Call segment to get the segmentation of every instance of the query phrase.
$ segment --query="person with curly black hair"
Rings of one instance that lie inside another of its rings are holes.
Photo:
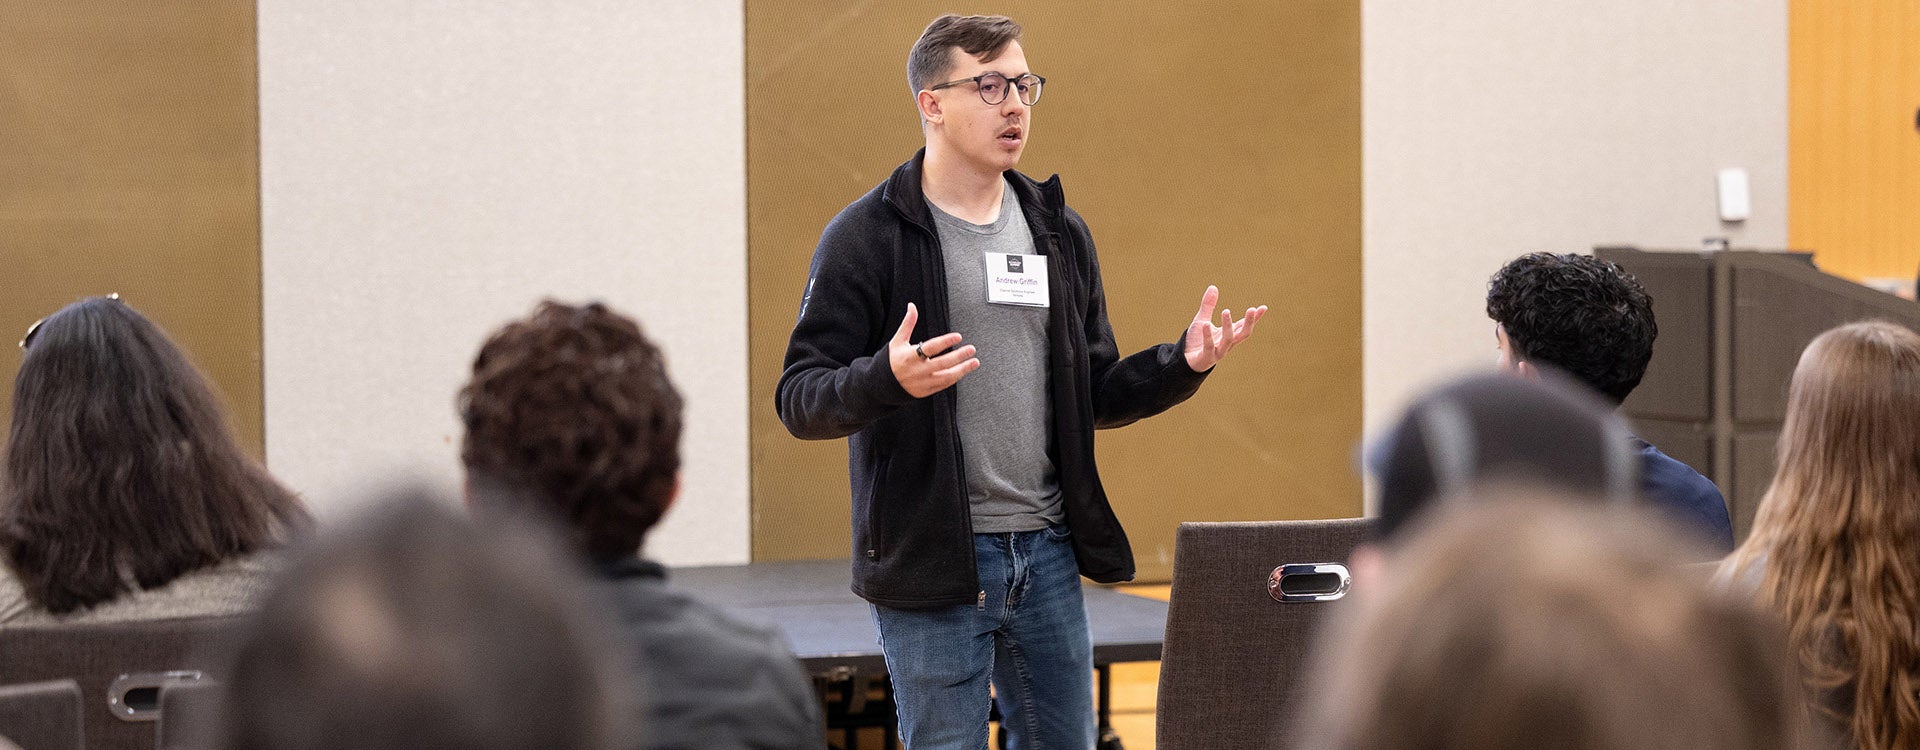
[[[1657,331],[1651,297],[1637,279],[1616,264],[1587,255],[1532,252],[1508,263],[1492,276],[1486,299],[1487,315],[1496,323],[1495,335],[1500,367],[1527,376],[1543,366],[1561,370],[1594,389],[1618,406],[1640,382],[1651,359]],[[1642,489],[1647,498],[1697,533],[1716,553],[1723,554],[1733,549],[1733,530],[1727,506],[1719,489],[1700,473],[1636,436],[1633,440],[1641,459]]]
[[[663,354],[632,320],[598,303],[576,307],[546,300],[529,316],[503,326],[481,347],[458,401],[465,431],[462,449],[470,501],[477,511],[532,515],[560,525],[604,581],[647,693],[646,746],[651,750],[694,748],[775,750],[824,747],[823,720],[811,684],[785,642],[772,630],[734,620],[719,610],[667,585],[665,568],[638,555],[645,537],[678,495],[683,400],[667,376]]]

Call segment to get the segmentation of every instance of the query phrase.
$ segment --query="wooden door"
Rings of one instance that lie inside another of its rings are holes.
[[[1791,0],[1789,22],[1789,241],[1793,248],[1814,250],[1821,269],[1856,280],[1891,279],[1911,284],[1920,266],[1920,0],[1876,0],[1872,2],[1830,2],[1826,0]]]

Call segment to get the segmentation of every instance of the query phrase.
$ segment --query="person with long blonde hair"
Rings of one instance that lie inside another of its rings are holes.
[[[1803,353],[1792,378],[1784,426],[1778,444],[1776,473],[1759,507],[1750,535],[1721,566],[1721,579],[1753,590],[1760,604],[1784,619],[1817,711],[1857,748],[1920,747],[1920,490],[1920,334],[1890,322],[1870,321],[1840,326],[1817,337]]]

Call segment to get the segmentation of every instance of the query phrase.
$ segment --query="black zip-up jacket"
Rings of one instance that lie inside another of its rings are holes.
[[[951,331],[945,267],[934,221],[921,188],[923,149],[880,185],[844,209],[829,223],[813,256],[809,278],[776,393],[778,414],[791,433],[802,439],[848,438],[852,498],[853,592],[874,604],[910,610],[976,602],[979,594],[954,389],[950,388],[920,400],[909,395],[893,376],[886,349],[912,301],[921,312],[911,340],[916,342]],[[1187,367],[1179,340],[1121,358],[1109,323],[1094,245],[1082,217],[1066,206],[1057,175],[1042,184],[1012,170],[1005,173],[1034,236],[1036,252],[1049,257],[1048,362],[1052,417],[1050,449],[1081,574],[1101,583],[1131,580],[1136,568],[1127,538],[1107,499],[1096,468],[1093,429],[1122,426],[1165,410],[1193,395],[1206,376]]]
[[[607,600],[643,694],[644,736],[640,750],[826,750],[822,708],[805,670],[779,632],[734,618],[719,608],[668,584],[668,571],[656,562],[632,556],[597,565],[601,593]]]

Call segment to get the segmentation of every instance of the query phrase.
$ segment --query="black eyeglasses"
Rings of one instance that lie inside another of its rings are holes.
[[[999,72],[989,72],[974,77],[941,83],[928,87],[927,91],[935,91],[970,82],[975,83],[981,98],[987,105],[998,105],[1006,100],[1009,88],[1018,88],[1020,101],[1029,106],[1035,105],[1040,97],[1045,78],[1029,73],[1011,79]]]

